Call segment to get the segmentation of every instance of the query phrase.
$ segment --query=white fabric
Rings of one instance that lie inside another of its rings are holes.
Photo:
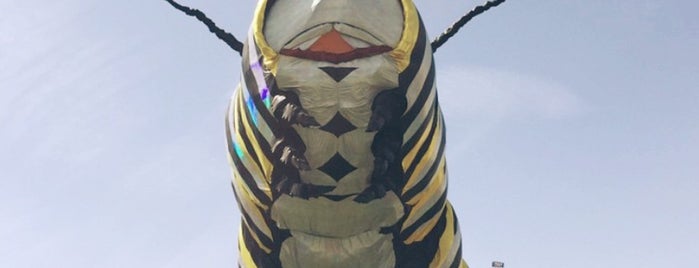
[[[404,215],[403,206],[397,196],[392,192],[388,192],[383,198],[374,200],[365,204],[354,201],[352,197],[339,201],[333,201],[323,197],[307,199],[295,198],[283,194],[273,205],[271,212],[272,219],[276,222],[280,228],[319,236],[337,238],[346,238],[370,231],[378,231],[383,227],[387,227],[393,225]]]
[[[293,237],[286,240],[282,245],[280,256],[284,268],[359,268],[365,267],[372,268],[391,268],[395,267],[395,255],[392,242],[393,236],[389,234],[380,234],[374,231],[361,234],[353,237],[341,239],[313,236],[296,232],[292,232]]]
[[[383,234],[379,232],[381,228],[395,225],[404,214],[402,203],[394,193],[390,192],[384,198],[375,200],[367,204],[363,204],[353,201],[351,197],[341,201],[332,201],[322,197],[305,200],[284,195],[275,201],[271,211],[273,220],[283,229],[290,229],[292,236],[283,242],[280,254],[280,259],[284,264],[284,268],[298,268],[321,267],[345,268],[368,267],[382,268],[395,267],[395,259],[392,234]]]
[[[305,154],[312,169],[308,171],[301,171],[301,180],[314,184],[336,186],[335,190],[329,194],[342,195],[359,193],[368,186],[370,174],[373,170],[373,159],[370,146],[376,132],[367,133],[365,130],[372,113],[371,108],[375,96],[383,90],[398,87],[398,71],[388,55],[380,55],[356,60],[336,65],[328,63],[302,59],[281,55],[279,61],[279,68],[276,79],[278,87],[282,90],[290,90],[298,94],[302,107],[322,125],[327,124],[337,112],[347,119],[356,129],[339,137],[317,128],[294,127],[308,148]],[[337,182],[318,169],[337,153],[339,153],[356,169]],[[327,66],[357,68],[340,82],[334,80],[318,67]]]
[[[377,46],[377,41],[382,44],[394,47],[401,38],[403,27],[403,20],[402,7],[398,0],[278,0],[274,4],[268,14],[264,27],[264,34],[268,44],[277,52],[295,37],[305,31],[328,22],[337,22],[347,24],[359,28],[366,33],[351,27],[336,28],[339,32]],[[314,36],[327,32],[329,28],[320,29],[303,40],[301,42],[307,41]],[[301,43],[293,40],[296,45]]]

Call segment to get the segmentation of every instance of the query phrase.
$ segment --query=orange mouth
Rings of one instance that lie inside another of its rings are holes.
[[[282,49],[279,54],[310,60],[328,62],[336,64],[353,60],[377,55],[391,51],[391,47],[385,45],[379,46],[372,46],[361,48],[355,48],[342,38],[340,33],[333,29],[322,36],[306,50],[302,50],[298,48],[294,49]]]

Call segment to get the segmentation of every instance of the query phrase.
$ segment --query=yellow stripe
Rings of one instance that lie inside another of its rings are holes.
[[[267,210],[268,208],[260,203],[249,190],[247,186],[238,173],[234,172],[233,177],[234,175],[234,189],[238,197],[241,208],[242,206],[241,212],[247,214],[253,220],[255,224],[264,234],[270,238],[272,237],[271,231],[265,222],[264,217],[259,211],[258,207],[264,209],[262,210]]]
[[[444,209],[443,207],[433,218],[426,222],[419,228],[409,237],[403,242],[407,245],[408,245],[413,243],[417,241],[422,241],[432,230],[433,232],[434,227],[437,223],[441,217]]]
[[[416,44],[420,28],[418,14],[413,2],[410,0],[401,0],[402,4],[404,17],[404,29],[400,41],[390,53],[396,62],[399,72],[403,72],[410,64],[410,57]]]
[[[239,118],[241,120],[235,120],[235,124],[241,123],[244,130],[254,150],[257,154],[259,160],[263,168],[262,173],[264,179],[268,184],[271,183],[270,180],[272,165],[270,161],[266,158],[261,148],[257,139],[252,130],[252,126],[246,117],[241,113],[245,112],[241,109],[247,109],[245,101],[242,92],[239,95],[237,108],[236,113],[236,118]],[[240,127],[240,125],[236,125],[236,128]],[[252,117],[257,115],[251,114]]]
[[[425,130],[415,144],[412,149],[408,152],[403,159],[403,170],[407,170],[410,166],[410,162],[411,163],[415,160],[415,156],[420,149],[420,145],[421,145],[426,142],[425,141],[429,135],[430,131],[430,129],[425,129]],[[434,116],[429,119],[431,121],[427,122],[428,126],[432,125],[432,121],[434,121]],[[406,186],[410,184],[410,180],[406,185]],[[404,139],[407,140],[409,139]]]
[[[468,264],[464,261],[466,260],[462,260],[461,264],[460,264],[459,268],[469,268]]]
[[[243,227],[243,228],[247,227],[249,230],[249,232],[259,247],[268,254],[271,253],[271,249],[270,249],[263,244],[259,238],[259,236],[249,228],[250,224],[243,216],[243,220],[245,223]]]
[[[397,69],[401,72],[405,70],[410,64],[410,57],[416,43],[420,28],[418,14],[413,2],[410,0],[401,0],[403,9],[404,19],[404,26],[401,38],[396,46],[390,53],[391,56],[396,62]],[[266,69],[272,72],[275,76],[278,68],[278,60],[279,56],[277,52],[269,46],[264,35],[265,14],[267,5],[267,0],[260,0],[257,5],[252,25],[254,40],[264,59],[263,63]],[[253,61],[258,59],[249,59]]]
[[[242,268],[257,268],[257,266],[255,265],[251,255],[245,243],[243,234],[242,230],[243,226],[241,226],[239,230],[238,245],[239,243],[239,264],[240,264]]]
[[[277,72],[278,62],[278,53],[271,48],[264,37],[264,33],[263,29],[265,20],[265,15],[267,3],[267,0],[260,0],[257,5],[252,25],[252,29],[255,41],[264,59],[263,64],[266,70],[270,70],[275,76]],[[248,59],[252,61],[256,61],[258,59]],[[248,49],[256,49],[252,47]]]
[[[428,147],[427,151],[423,155],[417,156],[416,154],[429,135],[431,129],[426,129],[418,142],[413,149],[404,159],[402,164],[404,171],[408,169],[415,158],[419,157],[420,161],[414,170],[405,186],[404,186],[402,194],[404,194],[418,183],[419,180],[424,179],[430,179],[428,178],[422,178],[426,168],[434,162],[438,156],[435,155],[437,152],[442,139],[442,133],[441,114],[438,112],[437,118],[433,117],[429,120],[431,125],[433,120],[438,120],[431,142]]]
[[[445,183],[446,185],[444,172],[439,172],[435,177],[430,179],[434,180],[427,189],[407,203],[412,205],[417,202],[412,209],[401,230],[403,231],[415,223],[418,219],[424,215],[424,212],[420,210],[427,204],[431,196],[438,198],[446,190]],[[444,206],[429,220],[421,225],[408,239],[409,243],[416,241],[420,241],[433,229],[441,215],[441,211],[443,210]]]
[[[234,185],[234,190],[238,190],[235,187],[244,187],[240,189],[245,191],[246,196],[239,196],[239,198],[247,197],[249,198],[245,199],[250,201],[256,205],[263,208],[268,208],[264,204],[259,201],[255,195],[251,193],[251,191],[247,185],[247,183],[243,180],[241,175],[240,175],[235,167],[232,156],[228,155],[229,164],[232,168],[232,173],[233,181]]]
[[[239,158],[243,163],[245,167],[250,173],[253,178],[256,182],[257,188],[261,188],[260,185],[261,183],[264,186],[270,184],[265,180],[259,182],[258,178],[265,178],[264,174],[257,164],[250,161],[250,154],[248,150],[244,145],[243,139],[237,131],[235,131],[235,142],[243,152],[243,157]],[[237,123],[238,122],[234,123],[234,128],[238,128]],[[268,186],[263,188],[269,188]],[[267,195],[271,197],[268,193]]]
[[[446,227],[440,239],[439,246],[434,258],[430,264],[429,268],[435,268],[444,267],[449,264],[444,262],[449,262],[453,260],[446,260],[446,259],[450,252],[454,238],[454,232],[452,231],[454,223],[453,213],[451,205],[447,203],[446,206]]]
[[[460,265],[463,261],[459,253],[460,248],[462,243],[461,236],[458,225],[458,221],[454,217],[454,226],[451,228],[455,229],[454,238],[450,247],[450,249],[448,253],[445,258],[445,265],[450,265],[451,263],[458,262]],[[455,213],[452,210],[451,213]]]
[[[439,193],[437,191],[441,189],[446,183],[445,178],[447,173],[443,172],[446,163],[446,159],[443,155],[440,159],[437,170],[432,178],[424,178],[430,181],[428,185],[425,189],[421,191],[407,203],[411,205],[415,205],[413,209],[420,208],[421,204],[431,196]]]
[[[404,133],[404,140],[407,140],[418,132],[421,125],[427,120],[430,112],[434,111],[435,113],[439,112],[441,115],[441,112],[435,105],[436,87],[434,83],[431,86],[429,94],[427,98],[421,107],[414,107],[418,97],[421,92],[422,88],[416,89],[409,89],[409,90],[406,96],[408,99],[410,108],[406,109],[406,114],[410,109],[419,108],[420,110],[409,126]],[[414,79],[418,79],[417,77]]]
[[[431,180],[429,185],[422,191],[409,201],[406,203],[412,206],[411,211],[405,221],[403,229],[404,229],[411,225],[424,214],[425,208],[426,205],[430,204],[435,205],[432,201],[436,202],[441,196],[444,191],[446,191],[446,182],[445,178],[446,176],[445,172],[441,172],[446,162],[445,158],[443,156],[441,162],[439,165],[439,169],[433,178],[424,178]]]
[[[242,93],[239,93],[238,103],[236,113],[236,117],[235,124],[236,129],[240,127],[239,123],[242,123],[242,126],[251,144],[259,159],[262,166],[262,176],[267,185],[271,184],[271,173],[272,165],[270,161],[266,158],[264,153],[260,146],[258,141],[252,130],[252,126],[248,120],[244,115],[238,113],[243,113],[242,109],[246,109],[244,98]],[[267,191],[265,191],[271,199],[271,192],[267,189],[270,187],[265,187]],[[241,137],[239,144],[244,144]],[[250,116],[256,116],[255,114]],[[241,120],[236,120],[239,118]]]

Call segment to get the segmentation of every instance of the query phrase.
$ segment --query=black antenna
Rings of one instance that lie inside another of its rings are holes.
[[[218,38],[226,43],[230,47],[241,55],[242,55],[243,44],[233,35],[218,27],[216,25],[212,20],[207,17],[205,13],[197,9],[193,9],[182,5],[178,3],[173,0],[165,0],[169,3],[174,7],[179,10],[190,16],[195,17],[207,26],[210,32],[214,33]]]
[[[497,6],[505,2],[507,0],[492,0],[494,1],[489,1],[483,5],[478,6],[468,13],[462,17],[432,42],[431,44],[433,52],[434,52],[445,43],[452,37],[465,25],[472,19],[477,16],[483,13],[489,9]]]

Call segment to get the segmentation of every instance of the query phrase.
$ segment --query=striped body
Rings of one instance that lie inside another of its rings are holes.
[[[383,53],[375,48],[370,56],[344,61],[298,59],[298,54],[284,53],[271,38],[271,46],[265,36],[264,25],[275,12],[270,11],[275,1],[260,1],[243,54],[243,75],[241,84],[232,98],[226,121],[229,156],[233,169],[233,186],[243,217],[239,238],[240,267],[467,267],[461,259],[461,237],[453,209],[446,199],[447,182],[444,123],[437,99],[432,51],[420,18],[411,0],[402,0],[396,6],[402,14],[402,26],[397,41],[379,44],[392,49]],[[272,110],[273,96],[291,91],[298,96],[300,103],[319,124],[317,128],[294,125],[293,130],[304,143],[304,153],[310,168],[299,172],[302,183],[334,187],[331,191],[315,198],[300,198],[279,192],[273,187],[275,170],[280,168],[272,147],[286,131]],[[402,139],[397,161],[402,177],[394,182],[396,188],[370,202],[362,203],[352,200],[373,183],[370,177],[375,167],[372,143],[378,134],[365,131],[372,115],[372,102],[377,95],[389,89],[398,92],[407,102],[407,108],[395,122]],[[322,0],[336,7],[347,1],[343,0]],[[334,22],[331,27],[344,34],[342,24]],[[391,39],[391,33],[377,35],[379,39]],[[362,43],[349,41],[350,47]],[[327,68],[344,73],[331,73]]]

